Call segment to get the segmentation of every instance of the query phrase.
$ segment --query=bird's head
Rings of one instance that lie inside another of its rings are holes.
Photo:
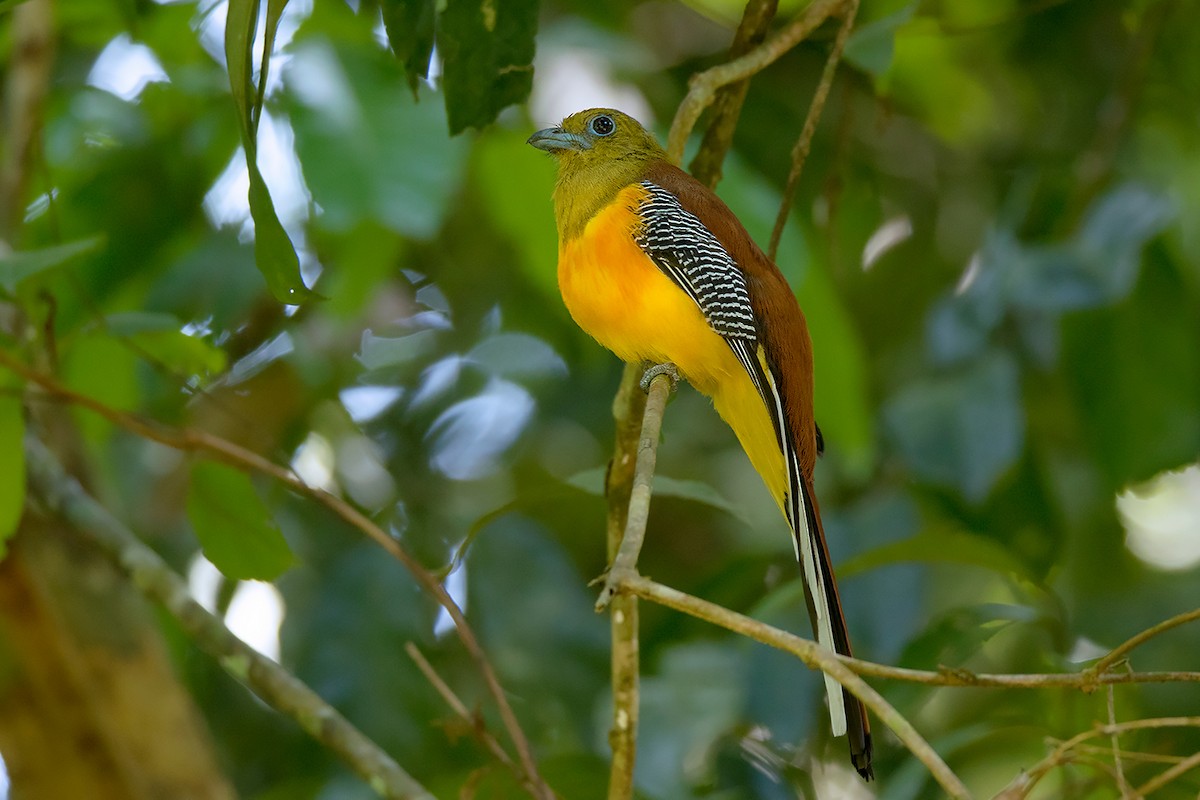
[[[651,134],[635,119],[615,109],[597,108],[578,112],[566,118],[557,126],[538,131],[527,140],[530,145],[549,152],[559,160],[561,167],[581,168],[588,165],[620,161],[644,162],[664,156],[663,150]]]
[[[560,233],[572,233],[580,229],[593,212],[612,199],[620,189],[643,178],[649,163],[666,158],[665,152],[652,135],[635,119],[615,109],[595,108],[571,114],[557,126],[537,131],[527,141],[532,146],[550,153],[558,162],[559,174],[555,197],[559,212]]]

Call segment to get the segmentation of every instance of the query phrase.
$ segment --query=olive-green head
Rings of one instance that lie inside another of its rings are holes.
[[[564,119],[560,125],[538,131],[527,140],[529,144],[552,154],[558,162],[558,180],[554,195],[560,237],[565,241],[579,234],[592,216],[610,202],[622,188],[642,179],[651,163],[666,158],[665,152],[652,135],[633,118],[617,110],[598,108],[578,112]]]

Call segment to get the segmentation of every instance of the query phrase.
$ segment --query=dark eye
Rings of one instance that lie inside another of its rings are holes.
[[[607,136],[612,134],[615,130],[616,125],[612,117],[605,115],[598,115],[591,120],[589,124],[591,132],[598,136]]]

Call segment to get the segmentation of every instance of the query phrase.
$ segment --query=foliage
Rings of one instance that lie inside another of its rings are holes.
[[[57,6],[55,59],[41,138],[0,267],[0,346],[105,405],[230,439],[347,498],[432,570],[443,569],[497,670],[547,780],[569,799],[604,796],[609,718],[608,633],[586,582],[605,569],[604,502],[597,492],[612,440],[611,401],[621,366],[573,326],[556,295],[551,162],[523,144],[530,131],[579,106],[593,83],[641,103],[662,134],[694,71],[721,62],[740,3],[601,4],[562,0],[410,2],[128,3],[76,0]],[[817,414],[827,443],[817,485],[858,655],[912,668],[1010,672],[1064,672],[1196,603],[1196,563],[1164,571],[1127,549],[1115,495],[1196,460],[1200,442],[1200,129],[1194,124],[1200,69],[1188,4],[1162,0],[1123,3],[865,0],[801,182],[779,260],[807,313],[816,353]],[[410,640],[493,733],[503,729],[476,668],[410,574],[310,500],[135,436],[81,408],[52,410],[75,426],[91,490],[185,574],[201,551],[222,570],[226,602],[246,579],[272,580],[286,608],[280,659],[440,797],[517,795],[521,791],[403,653]],[[643,603],[641,640],[644,687],[638,789],[645,798],[832,796],[847,779],[842,742],[828,739],[819,679],[788,656]],[[643,574],[806,636],[798,578],[783,521],[733,439],[705,401],[683,388],[667,410]],[[941,688],[874,681],[978,795],[988,796],[1045,755],[1044,737],[1067,738],[1108,717],[1103,692]],[[212,731],[228,774],[243,797],[346,798],[370,794],[332,756],[276,717],[183,641],[175,651],[181,675]],[[719,191],[765,246],[806,108],[835,29],[832,22],[753,80]],[[16,379],[0,369],[0,543],[24,501]],[[876,784],[859,792],[892,800],[940,796],[921,766],[880,730]],[[1117,720],[1195,713],[1195,688],[1174,684],[1116,687]],[[1200,643],[1195,625],[1156,638],[1131,655],[1137,670],[1190,668]],[[1112,780],[1077,765],[1048,776],[1042,797],[1112,797]],[[1126,733],[1123,748],[1177,756],[1200,751],[1200,732],[1187,729]],[[135,50],[160,67],[138,92],[120,89]],[[0,6],[4,58],[14,59],[15,7]],[[1154,796],[1195,797],[1200,779],[1191,772]],[[1162,767],[1127,759],[1133,786]]]

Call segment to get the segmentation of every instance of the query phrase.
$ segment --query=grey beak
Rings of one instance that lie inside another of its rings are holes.
[[[566,131],[559,127],[553,127],[537,131],[527,139],[527,143],[532,146],[552,153],[570,150],[577,151],[590,149],[591,143],[583,137]]]

